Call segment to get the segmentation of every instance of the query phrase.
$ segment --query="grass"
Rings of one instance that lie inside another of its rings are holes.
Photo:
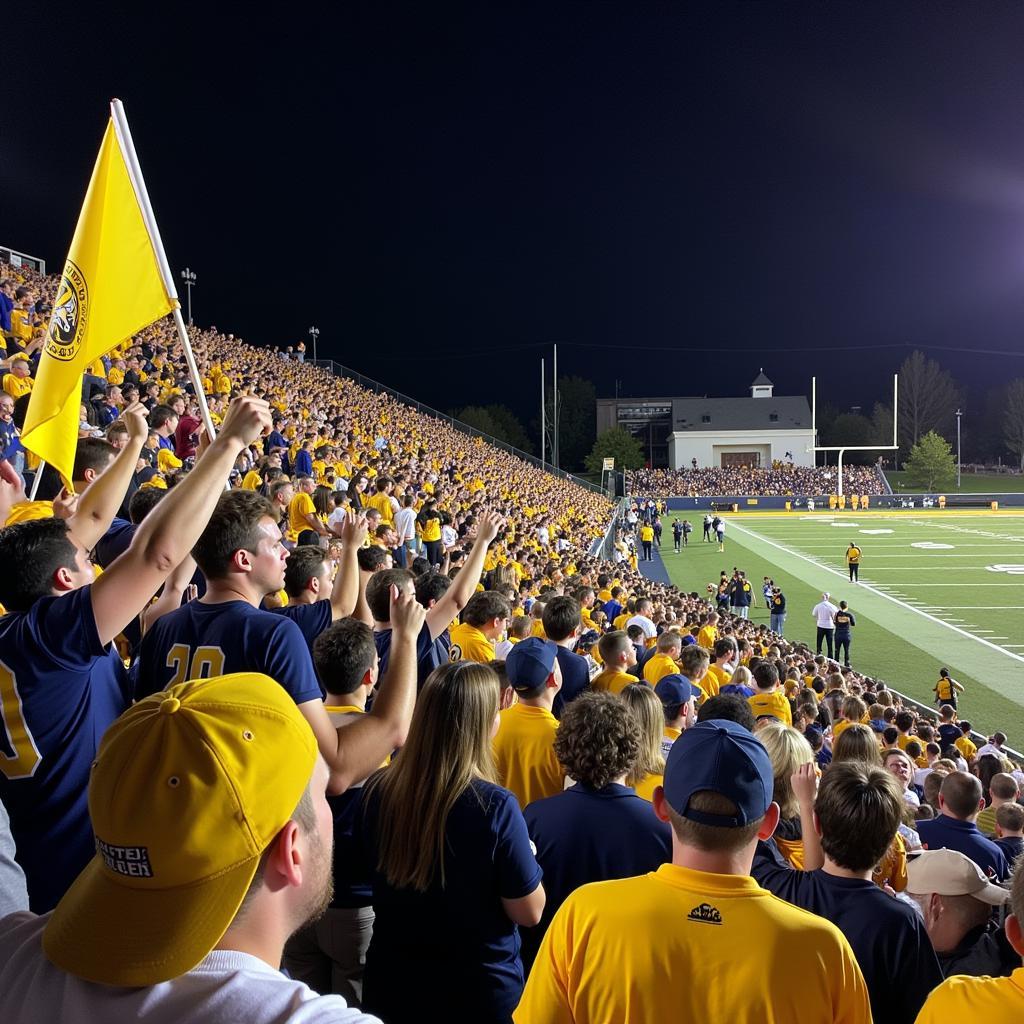
[[[898,690],[927,705],[934,706],[933,686],[943,665],[967,688],[960,702],[960,713],[981,733],[1000,729],[1009,735],[1012,747],[1024,744],[1024,550],[1024,516],[905,513],[849,513],[781,516],[735,515],[728,517],[726,552],[720,555],[716,545],[695,540],[679,555],[673,554],[669,529],[661,553],[670,577],[683,590],[704,593],[707,583],[717,581],[720,570],[743,569],[755,584],[759,605],[750,612],[755,622],[769,620],[759,590],[763,575],[773,577],[788,599],[787,638],[813,644],[816,629],[810,612],[824,590],[848,602],[857,620],[850,658],[856,670],[884,679]],[[864,550],[860,586],[848,582],[843,555],[851,538]]]
[[[957,488],[955,482],[942,492],[947,494],[958,493],[964,494],[979,493],[1024,493],[1024,476],[1004,474],[983,474],[961,473],[961,487]],[[887,471],[886,476],[890,485],[896,493],[922,493],[920,488],[907,483],[907,473]]]

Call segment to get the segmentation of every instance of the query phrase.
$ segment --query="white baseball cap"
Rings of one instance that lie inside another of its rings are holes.
[[[912,894],[923,895],[934,893],[945,896],[955,896],[970,895],[985,903],[995,906],[1005,904],[1011,895],[1008,890],[991,882],[976,863],[961,852],[944,848],[931,851],[923,851],[909,861],[907,891]]]

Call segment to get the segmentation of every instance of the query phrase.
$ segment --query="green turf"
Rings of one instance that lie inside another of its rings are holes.
[[[1005,474],[979,474],[961,473],[961,487],[957,489],[955,482],[942,492],[947,494],[962,493],[1024,493],[1024,476],[1019,475],[1013,476]],[[907,474],[903,472],[889,472],[885,475],[895,493],[921,493],[921,488],[907,484]]]
[[[661,552],[671,578],[683,590],[703,592],[723,569],[743,568],[755,584],[759,604],[750,615],[756,622],[769,620],[759,590],[763,575],[770,575],[782,588],[788,601],[787,638],[813,644],[816,629],[810,612],[824,590],[848,602],[856,617],[851,662],[858,670],[884,679],[896,689],[930,706],[939,667],[945,666],[967,687],[959,709],[979,732],[1005,731],[1019,749],[1024,737],[1024,516],[965,515],[849,514],[782,517],[729,516],[725,555],[714,545],[695,540],[678,556],[673,553],[670,539]],[[864,552],[860,587],[848,583],[843,554],[850,539],[855,539]],[[1019,573],[988,570],[988,566],[1019,566]],[[942,549],[914,548],[920,543],[953,545]],[[891,530],[873,535],[863,530]]]

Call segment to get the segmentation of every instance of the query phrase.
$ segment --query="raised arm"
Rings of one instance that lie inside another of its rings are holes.
[[[791,778],[791,783],[799,805],[804,855],[803,864],[803,871],[811,871],[822,867],[824,863],[823,849],[815,826],[814,809],[818,782],[813,761],[799,766]]]
[[[148,435],[147,409],[140,403],[133,403],[124,410],[121,417],[128,429],[129,440],[110,465],[81,496],[69,521],[71,531],[87,550],[92,550],[110,527],[125,497],[138,461],[139,454]]]
[[[427,622],[432,639],[436,639],[464,608],[472,596],[480,579],[487,550],[504,524],[503,518],[492,510],[485,510],[479,517],[476,538],[471,551],[448,591],[442,597],[427,613]]]
[[[366,778],[398,747],[405,742],[415,705],[417,689],[417,639],[423,625],[425,612],[412,595],[400,594],[397,587],[392,587],[390,609],[392,633],[388,667],[373,703],[372,711],[351,724],[340,728],[333,726],[321,700],[308,701],[298,706],[309,723],[330,771],[329,792],[339,793]]]
[[[171,573],[189,554],[207,524],[221,494],[235,460],[242,448],[270,427],[270,408],[266,401],[247,395],[232,403],[219,435],[186,478],[169,492],[144,519],[127,550],[92,584],[91,599],[98,632],[103,642],[109,642],[142,610]]]
[[[357,515],[350,510],[346,515],[341,527],[340,534],[343,544],[342,552],[338,564],[330,598],[333,621],[353,615],[360,595],[360,573],[357,554],[367,534],[367,523],[364,515]]]

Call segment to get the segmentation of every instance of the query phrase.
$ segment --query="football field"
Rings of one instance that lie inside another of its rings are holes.
[[[716,545],[700,541],[700,518],[690,515],[695,528],[689,547],[674,555],[671,538],[672,512],[665,518],[661,554],[671,579],[684,590],[705,593],[707,583],[717,581],[720,570],[744,569],[754,586],[758,604],[751,611],[752,620],[767,622],[768,616],[761,593],[762,576],[772,576],[787,598],[786,637],[813,645],[816,627],[810,610],[826,590],[835,601],[846,600],[856,618],[850,661],[856,670],[886,680],[893,688],[934,707],[933,686],[943,665],[967,688],[960,700],[960,712],[979,732],[1006,731],[1011,747],[1024,745],[1024,514],[873,512],[775,515],[727,514],[726,551],[720,555]],[[846,546],[853,540],[863,550],[859,585],[849,583],[845,562]]]

